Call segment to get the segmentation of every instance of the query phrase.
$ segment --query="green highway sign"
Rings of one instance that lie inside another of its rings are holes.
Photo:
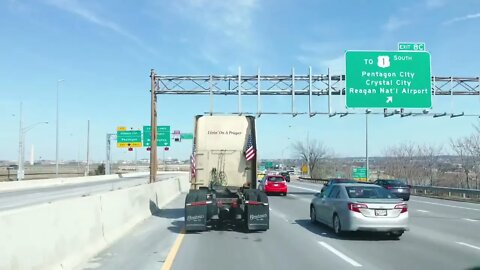
[[[117,133],[117,147],[141,147],[142,145],[142,132],[139,130],[118,130]]]
[[[171,139],[170,132],[170,126],[157,126],[157,146],[170,146],[170,137]],[[146,148],[147,147],[151,146],[151,126],[144,126],[143,129],[143,144]]]
[[[181,139],[193,139],[193,133],[182,133],[180,136]]]
[[[366,168],[362,167],[363,168],[353,168],[352,171],[352,177],[355,178],[367,178],[367,175]]]
[[[426,48],[425,43],[419,42],[399,42],[398,45],[398,50],[401,51],[426,51]]]
[[[346,77],[345,81],[346,101],[346,108],[412,108],[423,109],[432,107],[430,53],[422,51],[415,52],[407,51],[347,51],[345,56],[346,60]]]

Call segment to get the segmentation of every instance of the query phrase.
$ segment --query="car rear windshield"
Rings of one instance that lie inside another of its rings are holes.
[[[394,195],[384,188],[371,186],[349,186],[351,187],[346,187],[347,193],[350,199],[351,198],[355,198],[376,199],[387,199],[396,198],[395,195]]]
[[[388,185],[401,186],[406,186],[406,184],[400,180],[386,180],[386,184]]]
[[[280,182],[284,181],[284,178],[282,177],[270,177],[269,176],[268,181],[273,182]]]

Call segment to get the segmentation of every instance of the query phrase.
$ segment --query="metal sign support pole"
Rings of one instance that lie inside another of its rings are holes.
[[[365,136],[366,156],[366,177],[367,183],[369,180],[369,162],[368,145],[368,118],[369,110],[366,110],[365,119],[365,130],[366,138]]]

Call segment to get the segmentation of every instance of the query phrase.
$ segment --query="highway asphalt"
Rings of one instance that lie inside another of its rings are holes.
[[[270,196],[271,218],[270,231],[255,233],[244,233],[235,229],[215,230],[197,233],[180,234],[183,224],[183,210],[184,194],[178,197],[158,214],[149,218],[109,248],[78,269],[172,269],[176,270],[191,269],[201,270],[248,269],[276,270],[281,269],[373,269],[377,270],[402,269],[456,269],[469,270],[480,269],[480,205],[468,203],[418,197],[413,196],[409,202],[410,228],[399,240],[389,240],[381,235],[370,233],[354,233],[340,238],[334,235],[331,229],[321,225],[309,223],[309,205],[314,193],[320,189],[321,185],[296,182],[289,183],[289,193],[286,197],[280,196]]]
[[[54,185],[56,186],[27,189],[8,191],[0,191],[0,211],[12,209],[34,205],[34,204],[45,203],[68,198],[87,196],[104,192],[131,187],[148,183],[148,176],[144,176],[140,177],[126,177],[118,179],[103,181],[96,181],[74,184]],[[175,174],[161,174],[157,176],[158,180],[166,179],[173,176]]]

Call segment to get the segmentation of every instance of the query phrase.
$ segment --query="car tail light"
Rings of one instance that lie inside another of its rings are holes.
[[[401,209],[401,213],[404,213],[408,211],[408,207],[407,204],[399,204],[394,207],[396,209]]]
[[[200,206],[207,205],[207,201],[201,201],[199,202],[193,202],[189,205],[192,206]]]
[[[365,204],[352,203],[348,203],[348,207],[350,211],[356,212],[360,213],[360,209],[366,209],[369,207]]]
[[[249,205],[261,205],[262,203],[263,202],[253,201],[247,201],[246,203]]]

